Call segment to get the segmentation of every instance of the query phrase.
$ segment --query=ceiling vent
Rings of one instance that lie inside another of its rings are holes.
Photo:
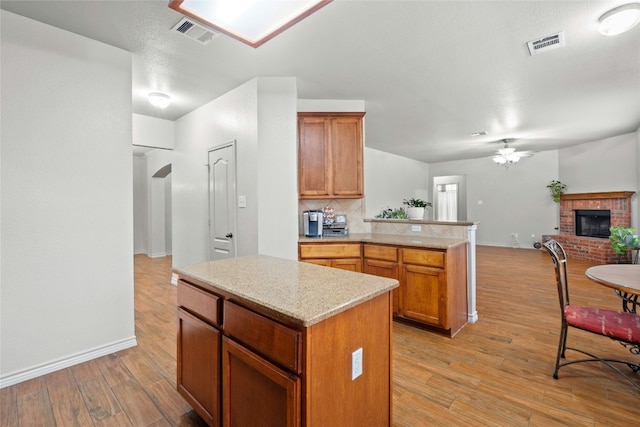
[[[172,31],[177,32],[188,38],[205,45],[207,44],[220,35],[220,34],[212,31],[206,28],[192,20],[185,17],[178,22],[172,29]]]
[[[560,48],[565,46],[564,33],[565,32],[561,31],[560,32],[550,35],[543,37],[539,39],[527,42],[528,49],[531,55],[534,55],[546,52],[555,49]]]

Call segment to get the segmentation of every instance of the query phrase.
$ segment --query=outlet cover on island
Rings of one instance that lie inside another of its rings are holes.
[[[411,231],[414,232],[421,232],[421,225],[412,225],[411,227]]]
[[[352,380],[354,380],[358,377],[363,374],[363,350],[364,349],[360,348],[352,353]]]

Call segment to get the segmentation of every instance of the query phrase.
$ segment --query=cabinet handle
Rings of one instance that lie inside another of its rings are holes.
[[[232,238],[233,236],[233,234],[231,233],[229,233],[224,236],[227,238]]]

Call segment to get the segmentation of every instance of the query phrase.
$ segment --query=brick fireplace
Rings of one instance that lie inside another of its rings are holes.
[[[560,220],[559,235],[547,236],[556,240],[563,246],[569,257],[588,260],[600,263],[615,263],[618,258],[611,248],[608,238],[589,237],[576,235],[575,210],[609,210],[611,226],[618,226],[631,227],[631,197],[636,192],[628,191],[620,192],[579,193],[573,194],[565,194],[561,196],[560,207]]]

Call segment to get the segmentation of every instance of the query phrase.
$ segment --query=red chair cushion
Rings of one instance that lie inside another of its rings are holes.
[[[640,344],[640,315],[632,313],[604,309],[591,307],[567,305],[564,309],[564,313],[567,323],[571,326],[598,334],[630,343]]]

